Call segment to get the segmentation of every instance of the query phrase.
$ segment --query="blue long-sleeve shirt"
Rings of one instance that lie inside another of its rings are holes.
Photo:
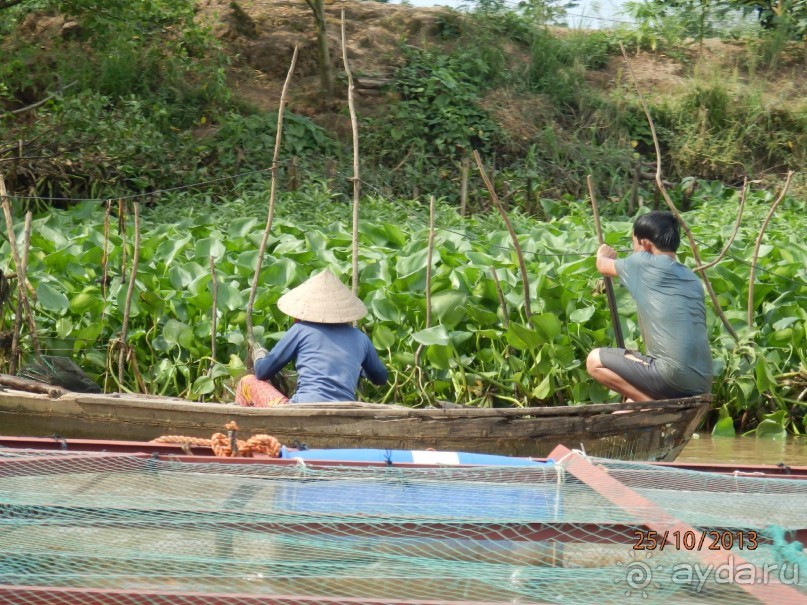
[[[353,401],[361,370],[374,384],[382,385],[388,380],[388,372],[380,360],[369,338],[361,331],[349,324],[328,324],[308,322],[298,322],[293,325],[265,357],[255,362],[255,374],[258,379],[267,380],[274,376],[290,361],[294,360],[298,376],[297,389],[290,402],[300,402]]]

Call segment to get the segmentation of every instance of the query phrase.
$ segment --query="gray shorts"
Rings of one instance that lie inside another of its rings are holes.
[[[693,395],[688,392],[682,392],[679,388],[669,385],[659,372],[655,358],[643,354],[639,352],[620,348],[600,348],[599,353],[601,362],[603,366],[617,374],[639,390],[657,399],[671,399]],[[628,354],[636,357],[639,361],[628,358]]]

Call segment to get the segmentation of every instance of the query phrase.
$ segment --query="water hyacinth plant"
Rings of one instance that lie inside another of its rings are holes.
[[[415,202],[364,199],[359,234],[360,296],[371,312],[361,324],[391,369],[390,383],[383,388],[361,385],[360,398],[419,406],[439,399],[478,406],[571,405],[616,399],[588,376],[583,362],[590,349],[614,343],[610,318],[592,258],[597,246],[589,206],[584,201],[568,203],[555,219],[540,222],[516,212],[512,216],[530,276],[532,317],[525,319],[523,291],[513,247],[500,217],[482,214],[464,220],[445,205],[438,214],[431,275],[431,326],[426,328],[426,274],[428,230],[424,210]],[[133,224],[125,210],[123,232],[112,226],[106,239],[104,204],[86,201],[66,210],[50,210],[34,218],[28,275],[37,297],[34,309],[40,343],[46,351],[72,357],[107,390],[132,390],[206,400],[231,400],[234,381],[244,373],[246,307],[261,233],[266,194],[247,194],[217,204],[167,199],[143,213],[139,261],[134,285],[126,344],[135,363],[128,362],[119,385],[114,343],[120,336],[133,252]],[[734,342],[710,311],[709,326],[716,372],[716,404],[737,421],[744,415],[747,427],[769,420],[802,432],[803,386],[807,284],[807,248],[801,235],[807,225],[795,202],[786,201],[771,222],[760,250],[754,295],[754,326],[746,324],[749,263],[760,224],[770,205],[772,195],[764,191],[748,194],[745,218],[727,257],[708,272],[721,304],[741,339]],[[260,273],[254,315],[256,338],[270,348],[290,323],[276,308],[277,298],[325,266],[348,282],[351,265],[350,207],[315,188],[283,197]],[[716,255],[732,232],[738,197],[733,190],[703,185],[696,209],[685,215],[707,261]],[[615,288],[627,347],[641,347],[632,301],[623,288]],[[605,242],[627,253],[632,219],[604,219]],[[216,296],[216,334],[212,334],[214,279]],[[691,254],[682,246],[680,260],[691,265]],[[0,249],[9,258],[7,241]],[[6,323],[13,314],[5,307]]]

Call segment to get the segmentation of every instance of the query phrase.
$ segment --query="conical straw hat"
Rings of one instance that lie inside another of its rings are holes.
[[[299,320],[323,323],[346,323],[355,321],[365,316],[368,312],[366,306],[334,275],[330,271],[325,270],[282,296],[278,301],[278,308],[286,314]]]

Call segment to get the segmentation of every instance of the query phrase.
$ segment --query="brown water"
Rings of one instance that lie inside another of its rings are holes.
[[[679,462],[759,464],[770,464],[775,465],[782,462],[789,466],[807,466],[807,439],[799,437],[790,437],[785,440],[760,439],[753,437],[713,437],[708,434],[699,434],[693,438],[675,461]]]

